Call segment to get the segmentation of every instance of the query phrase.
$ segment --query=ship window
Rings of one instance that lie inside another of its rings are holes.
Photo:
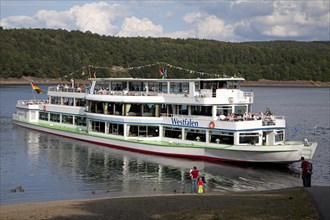
[[[155,117],[156,104],[147,104],[143,105],[143,116],[151,117]]]
[[[126,111],[128,116],[141,116],[141,105],[139,104],[126,104]]]
[[[105,133],[105,122],[95,121],[90,121],[91,126],[90,130],[91,128],[91,131],[103,133]]]
[[[43,112],[39,112],[39,119],[41,120],[48,121],[48,113]]]
[[[62,123],[69,124],[73,124],[73,116],[71,115],[67,115],[63,114],[62,117]]]
[[[159,135],[159,127],[157,126],[153,126],[135,125],[130,125],[128,126],[129,132],[129,136],[134,137],[158,137]]]
[[[51,97],[51,103],[50,104],[62,105],[61,104],[61,97]]]
[[[228,81],[228,89],[239,89],[240,86],[239,81]]]
[[[76,101],[76,106],[85,106],[86,102],[86,100],[85,99],[81,99],[77,98]]]
[[[211,143],[224,144],[230,144],[230,145],[234,144],[234,134],[231,132],[227,132],[213,131],[209,131],[210,137],[210,141]]]
[[[101,109],[101,113],[103,110],[103,114],[113,114],[113,104],[111,103],[106,102],[102,102],[101,106],[100,104]]]
[[[245,112],[245,108],[247,107],[244,106],[235,106],[235,115],[239,116],[243,116],[244,112]]]
[[[73,106],[74,102],[74,99],[72,98],[64,97],[63,100],[63,105]]]
[[[75,117],[75,125],[82,126],[86,126],[86,117],[76,116]]]
[[[154,82],[149,82],[148,85],[149,92],[150,91],[158,92],[159,90],[159,83]]]
[[[115,106],[115,115],[122,115],[123,108],[122,110],[123,107],[121,106],[123,106],[122,103],[116,103]]]
[[[159,90],[165,93],[167,93],[167,83],[165,82],[163,83],[159,83]]]
[[[159,127],[157,126],[147,126],[147,133],[148,137],[158,137],[159,135]]]
[[[59,124],[60,120],[60,114],[52,113],[50,113],[50,121],[54,122],[58,122]]]
[[[178,105],[178,110],[180,115],[188,115],[188,106],[186,105]]]
[[[182,137],[182,129],[180,128],[172,127],[168,127],[164,126],[163,129],[164,133],[164,137],[172,138],[181,139]]]
[[[230,106],[218,106],[217,109],[217,115],[225,114],[223,115],[227,116],[229,116],[227,115],[232,113],[232,107]]]
[[[258,144],[259,142],[259,133],[240,133],[239,138],[239,143],[242,144]]]
[[[182,84],[182,91],[185,93],[189,93],[189,83],[187,82],[183,83]]]
[[[199,82],[195,82],[195,92],[200,92],[200,83]]]
[[[279,131],[275,131],[275,142],[279,142],[284,141],[284,134],[283,130],[277,130]]]
[[[118,135],[123,135],[123,131],[124,129],[122,124],[109,123],[108,126],[108,132],[109,134]]]
[[[212,106],[191,106],[191,109],[192,115],[196,115],[211,116],[212,114]]]
[[[196,141],[201,142],[205,142],[206,140],[206,132],[205,130],[195,129],[190,129],[186,128],[185,131],[185,139],[188,140]]]

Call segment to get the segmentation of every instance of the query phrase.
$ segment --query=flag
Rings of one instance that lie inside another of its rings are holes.
[[[39,94],[42,94],[42,90],[35,84],[31,81],[31,85],[34,90]]]

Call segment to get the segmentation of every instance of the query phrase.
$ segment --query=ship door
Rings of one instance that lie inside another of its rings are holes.
[[[265,145],[272,145],[273,143],[273,138],[272,140],[273,134],[273,132],[271,131],[264,131],[263,133],[262,140],[262,144]]]
[[[266,145],[267,141],[267,132],[263,132],[262,141],[262,145]]]

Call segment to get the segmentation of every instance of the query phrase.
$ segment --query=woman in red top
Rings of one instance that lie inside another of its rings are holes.
[[[190,173],[190,176],[192,180],[191,193],[196,193],[198,192],[197,183],[199,175],[200,174],[199,171],[196,166],[194,166]]]

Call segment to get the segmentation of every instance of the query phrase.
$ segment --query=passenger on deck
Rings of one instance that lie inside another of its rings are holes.
[[[272,114],[269,108],[267,106],[267,108],[264,114],[267,116],[273,115]]]
[[[246,111],[243,115],[243,121],[246,121],[248,119],[248,115]]]
[[[225,120],[226,117],[222,112],[219,117],[220,120]]]

